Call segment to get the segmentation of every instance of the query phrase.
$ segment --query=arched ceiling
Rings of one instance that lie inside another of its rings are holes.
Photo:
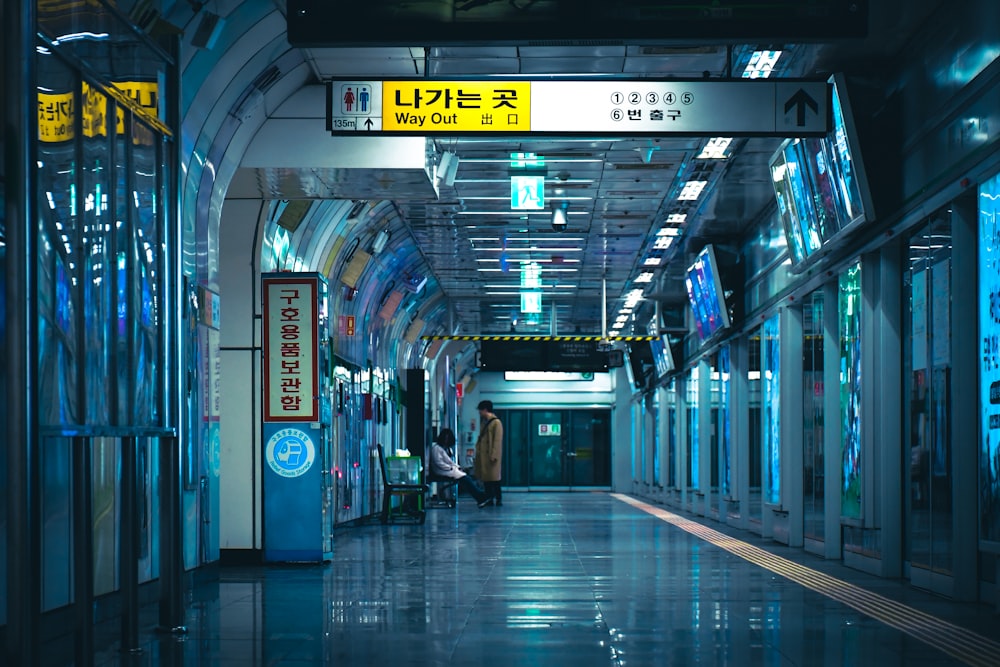
[[[765,165],[778,139],[736,139],[721,158],[698,158],[711,137],[647,139],[525,138],[521,140],[439,138],[399,148],[351,146],[324,132],[323,82],[336,77],[441,77],[501,75],[579,75],[630,78],[657,77],[687,78],[741,76],[756,50],[773,48],[771,44],[731,43],[519,46],[486,44],[458,47],[293,48],[285,37],[284,1],[219,1],[208,4],[161,2],[163,19],[183,28],[182,67],[186,188],[193,218],[211,217],[221,197],[354,202],[391,205],[398,228],[382,252],[400,255],[400,262],[383,262],[386,272],[423,274],[433,283],[434,305],[419,312],[433,317],[426,331],[509,332],[514,318],[520,332],[600,332],[603,311],[612,322],[625,293],[634,287],[668,214],[684,213],[676,243],[656,255],[662,260],[645,292],[666,310],[685,308],[680,278],[691,253],[707,241],[737,248],[749,226],[768,212],[773,197]],[[889,2],[872,2],[869,37],[833,43],[785,44],[772,73],[774,77],[813,77],[866,65],[865,74],[877,75],[877,65],[893,59],[938,1],[922,0],[901,14]],[[546,189],[570,203],[568,228],[561,234],[551,230],[549,215],[511,215],[507,163],[512,152],[530,152],[547,158]],[[519,314],[520,260],[537,260],[543,269],[543,308],[536,317]],[[445,150],[460,158],[454,185],[433,189],[429,172]],[[191,46],[207,10],[224,18],[224,26],[211,49]],[[328,244],[327,249],[312,248],[310,254],[328,263],[341,261],[342,235],[313,230],[308,238]],[[697,201],[678,202],[681,184],[696,177],[709,183]],[[328,207],[338,219],[310,216],[308,225],[340,227],[349,205]],[[381,220],[363,220],[351,233],[370,241]],[[635,324],[644,332],[651,308]],[[607,309],[603,309],[601,287],[607,282]],[[211,229],[211,221],[188,225]],[[386,151],[383,163],[372,157]]]

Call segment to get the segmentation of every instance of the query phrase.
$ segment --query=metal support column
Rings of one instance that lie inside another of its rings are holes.
[[[803,547],[804,541],[803,416],[803,316],[801,307],[781,309],[779,350],[781,381],[779,413],[782,417],[780,428],[781,486],[781,506],[787,513],[788,545],[792,547]]]
[[[7,498],[7,642],[1,662],[10,665],[30,665],[38,663],[40,658],[39,625],[41,590],[41,547],[39,509],[38,439],[36,407],[37,375],[37,335],[36,214],[37,177],[34,157],[37,135],[34,43],[36,2],[4,2],[0,6],[4,35],[0,49],[4,86],[2,122],[6,190],[4,211],[7,257],[6,294],[6,377],[7,429],[5,434],[7,454],[7,479],[3,481]]]
[[[978,513],[979,419],[977,401],[952,399],[952,519],[953,541],[952,551],[954,583],[953,595],[956,600],[975,601],[978,597],[978,581],[986,575],[979,572],[979,556]],[[967,387],[978,386],[978,344],[977,327],[969,324],[978,321],[978,290],[955,288],[960,282],[951,279],[951,344],[952,374],[950,380],[952,397],[962,396]],[[978,231],[978,202],[974,197],[966,196],[953,203],[952,231],[953,245],[950,271],[953,276],[978,265],[977,249]],[[967,443],[976,443],[975,448]]]

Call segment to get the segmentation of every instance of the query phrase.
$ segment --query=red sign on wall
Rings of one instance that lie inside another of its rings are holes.
[[[264,316],[264,422],[310,422],[319,420],[317,330],[318,276],[311,274],[283,274],[263,276]]]

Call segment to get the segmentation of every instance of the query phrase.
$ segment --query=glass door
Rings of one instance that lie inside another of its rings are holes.
[[[904,376],[909,399],[905,404],[908,448],[904,460],[909,490],[906,496],[907,538],[906,548],[911,567],[941,574],[952,574],[952,531],[951,400],[950,388],[951,356],[950,332],[951,258],[952,240],[950,214],[943,210],[909,240],[909,270],[904,273],[904,296],[908,296],[909,314],[904,319],[906,330],[904,357]]]
[[[568,409],[502,410],[497,413],[504,425],[504,440],[503,481],[505,486],[571,487],[578,486],[609,486],[611,477],[611,413],[609,409]]]
[[[805,298],[803,309],[803,397],[803,432],[802,436],[803,456],[803,479],[804,533],[807,538],[820,541],[825,540],[824,427],[824,349],[823,342],[824,296],[821,288]]]

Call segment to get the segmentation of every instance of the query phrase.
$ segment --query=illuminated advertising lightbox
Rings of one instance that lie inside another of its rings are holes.
[[[979,261],[978,310],[980,346],[979,363],[980,453],[979,457],[980,473],[980,538],[985,541],[1000,542],[1000,173],[979,187]]]

